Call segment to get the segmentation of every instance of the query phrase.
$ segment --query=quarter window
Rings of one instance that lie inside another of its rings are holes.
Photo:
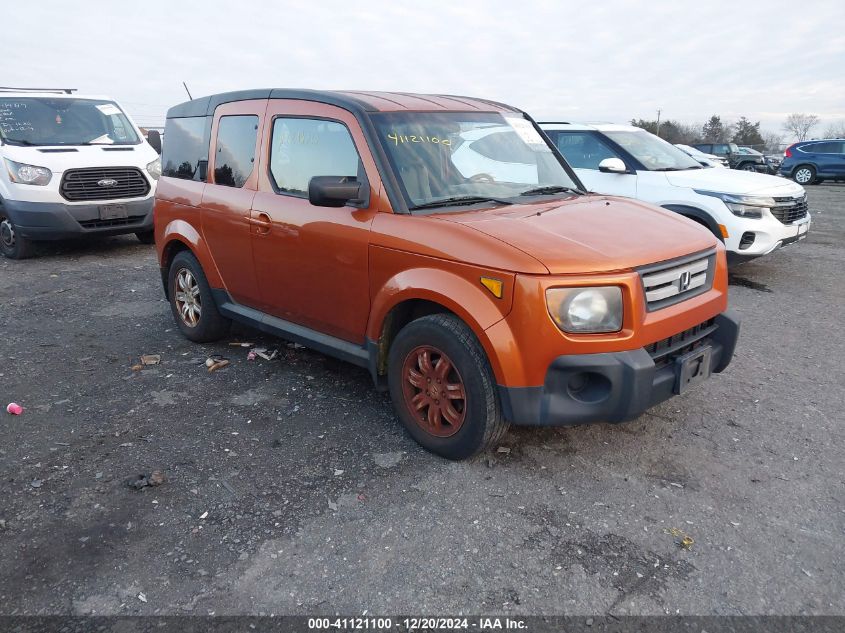
[[[216,147],[214,178],[215,184],[239,188],[243,187],[253,170],[255,155],[255,147],[258,125],[258,117],[254,115],[241,115],[237,116],[224,116],[219,119]]]
[[[173,118],[167,120],[165,130],[162,159],[162,175],[175,178],[205,181],[208,158],[209,132],[207,126],[208,118],[204,117],[195,117]]]
[[[335,121],[300,118],[276,118],[273,123],[270,163],[270,172],[277,190],[281,193],[307,197],[309,182],[314,176],[342,176],[363,179],[363,168],[351,135],[345,125]]]
[[[591,133],[559,133],[556,143],[559,150],[573,168],[578,168],[598,170],[600,162],[607,158],[618,158],[620,157],[595,135]]]

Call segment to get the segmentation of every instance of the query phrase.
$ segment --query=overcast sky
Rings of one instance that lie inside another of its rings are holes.
[[[266,87],[363,89],[462,94],[490,98],[518,106],[540,119],[625,122],[633,117],[654,118],[659,107],[667,118],[689,123],[702,122],[714,112],[729,122],[743,115],[776,132],[788,112],[814,113],[822,118],[817,134],[829,123],[845,121],[845,3],[841,0],[691,1],[659,0],[574,2],[441,0],[340,2],[333,0],[258,2],[122,0],[77,2],[42,0],[9,6],[4,12],[0,80],[3,85],[74,87],[85,93],[107,94],[119,100],[140,125],[162,125],[167,107],[187,99],[181,81],[186,81],[194,97],[236,89]]]

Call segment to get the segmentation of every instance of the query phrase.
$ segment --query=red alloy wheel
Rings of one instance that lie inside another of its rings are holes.
[[[454,364],[445,353],[432,346],[425,345],[414,348],[407,355],[402,368],[402,385],[404,400],[410,414],[420,427],[428,433],[437,437],[450,437],[459,431],[466,419],[466,392],[462,378]]]

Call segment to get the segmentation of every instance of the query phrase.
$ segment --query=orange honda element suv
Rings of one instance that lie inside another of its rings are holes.
[[[168,111],[155,209],[155,238],[165,290],[181,333],[201,343],[224,336],[231,319],[369,369],[377,388],[389,389],[397,414],[412,437],[427,449],[450,459],[466,458],[498,441],[510,424],[557,425],[623,421],[727,368],[740,328],[728,311],[725,248],[708,230],[674,213],[634,200],[586,193],[574,172],[529,116],[515,108],[485,100],[453,96],[267,89],[215,95],[177,105]]]

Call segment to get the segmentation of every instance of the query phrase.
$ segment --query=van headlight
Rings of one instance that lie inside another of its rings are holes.
[[[572,288],[550,288],[546,290],[546,300],[549,314],[560,329],[569,333],[603,333],[621,331],[623,320],[622,292],[619,286],[604,286],[602,287]]]
[[[48,168],[44,167],[20,163],[4,158],[8,173],[11,181],[20,184],[38,185],[41,186],[46,185],[51,181],[52,173]]]
[[[747,196],[705,191],[695,190],[696,193],[721,199],[733,214],[740,217],[753,218],[757,219],[762,218],[763,211],[770,209],[775,205],[775,200],[770,197]]]
[[[161,161],[160,156],[154,160],[146,165],[146,169],[150,175],[154,180],[158,180],[160,178],[162,170],[161,169]]]

